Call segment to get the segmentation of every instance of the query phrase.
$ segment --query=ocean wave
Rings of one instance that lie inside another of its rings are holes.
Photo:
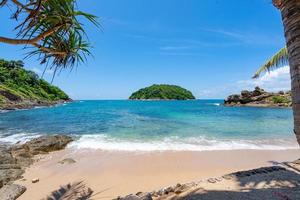
[[[208,103],[206,105],[221,106],[221,103]]]
[[[0,110],[0,113],[5,113],[10,112],[10,110]]]
[[[117,139],[104,135],[84,135],[74,142],[69,146],[70,148],[87,149],[97,149],[109,151],[130,151],[128,152],[137,151],[145,152],[158,151],[203,151],[226,150],[245,150],[249,149],[258,150],[278,150],[297,149],[298,147],[296,141],[284,140],[260,140],[256,141],[250,140],[223,140],[209,139],[202,137],[181,139],[177,137],[171,137],[162,139],[164,140],[150,141],[126,140]]]
[[[24,143],[30,140],[38,137],[42,135],[34,133],[33,133],[17,133],[19,134],[2,135],[0,135],[0,142],[13,144],[18,143]]]

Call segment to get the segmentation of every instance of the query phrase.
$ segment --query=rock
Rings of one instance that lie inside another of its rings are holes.
[[[258,96],[263,94],[264,93],[266,92],[262,89],[258,87],[255,87],[255,90],[252,92],[253,96]]]
[[[207,181],[210,183],[216,183],[216,180],[213,178],[209,178]]]
[[[139,196],[131,194],[129,195],[128,195],[122,198],[118,198],[121,200],[142,200]]]
[[[11,92],[7,90],[0,90],[0,95],[4,96],[6,98],[11,101],[15,101],[18,102],[22,100],[22,98],[20,96],[16,95]]]
[[[139,192],[135,195],[137,196],[142,200],[152,200],[152,196],[151,193],[147,193]]]
[[[230,103],[236,103],[240,101],[240,96],[236,94],[232,95],[230,95],[227,99],[225,103],[227,102]]]
[[[142,194],[141,199],[144,200],[152,200],[152,197],[150,193],[147,193],[143,195]]]
[[[244,97],[250,97],[251,96],[251,92],[248,91],[248,90],[244,90],[241,92],[241,96]]]
[[[26,191],[26,187],[24,186],[19,185],[15,184],[11,184],[13,185],[6,185],[0,189],[0,199],[3,200],[14,200],[16,199],[20,196]]]
[[[166,194],[173,192],[174,192],[174,188],[173,187],[169,187],[165,189],[165,193],[168,193]]]
[[[65,159],[64,159],[58,162],[58,163],[63,164],[72,164],[77,162],[73,159],[71,158],[67,158]]]
[[[18,144],[11,146],[0,144],[0,188],[9,183],[18,179],[22,178],[22,174],[24,173],[24,169],[30,165],[34,162],[34,156],[40,154],[45,154],[49,152],[63,149],[68,143],[72,141],[71,137],[63,135],[56,135],[54,136],[43,136],[32,140],[23,144]],[[71,162],[70,160],[66,162]]]
[[[52,152],[53,151],[57,151],[65,148],[67,144],[74,140],[70,136],[62,135],[55,135],[53,136],[42,136],[38,138],[32,140],[28,142],[23,145],[23,148],[29,151],[30,153],[34,155]]]
[[[39,182],[39,179],[37,178],[33,179],[32,178],[32,183],[36,183]]]
[[[262,89],[258,87],[256,87],[253,91],[243,90],[240,95],[235,94],[233,95],[228,96],[226,100],[224,101],[224,105],[231,106],[251,106],[270,107],[287,107],[291,106],[291,93],[289,92],[283,93],[285,92],[281,91],[277,93],[273,93],[267,92]]]
[[[22,169],[7,169],[5,170],[0,170],[0,188],[7,184],[7,183],[11,183],[9,182],[16,180],[23,177],[22,176],[22,175],[25,171]]]
[[[182,184],[177,184],[174,190],[174,193],[179,194],[185,191],[188,187],[184,184],[180,185]]]
[[[182,186],[181,185],[180,183],[179,183],[177,183],[175,187],[177,188]]]

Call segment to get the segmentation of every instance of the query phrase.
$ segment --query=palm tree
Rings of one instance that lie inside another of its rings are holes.
[[[263,65],[257,70],[252,78],[258,78],[262,73],[266,72],[270,72],[271,70],[279,68],[285,65],[289,64],[288,61],[288,55],[287,48],[285,47],[281,49],[272,57]]]
[[[84,18],[88,21],[98,26],[96,16],[80,11],[76,9],[76,0],[0,0],[0,8],[7,6],[12,10],[16,10],[12,14],[11,20],[15,20],[19,23],[15,28],[16,34],[15,38],[0,37],[0,42],[15,45],[22,45],[26,48],[30,49],[26,57],[36,55],[41,64],[47,63],[46,68],[50,65],[50,68],[53,68],[55,73],[59,70],[67,68],[72,69],[74,65],[85,61],[87,55],[90,55],[89,47],[83,26],[81,22],[79,22],[79,18]],[[11,9],[13,5],[16,9]]]
[[[292,98],[293,107],[294,125],[294,132],[296,136],[298,142],[300,145],[300,0],[273,0],[273,4],[280,10],[284,27],[284,31],[286,40],[287,48],[288,58],[290,69],[291,82]]]

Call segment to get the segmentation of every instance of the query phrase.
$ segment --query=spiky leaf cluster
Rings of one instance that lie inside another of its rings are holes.
[[[90,45],[87,41],[87,38],[82,23],[78,20],[84,18],[98,27],[97,17],[93,15],[77,10],[76,0],[25,0],[21,1],[13,0],[0,0],[0,7],[12,5],[17,9],[12,14],[11,18],[19,22],[15,28],[16,34],[16,38],[12,39],[0,37],[0,42],[4,42],[12,44],[18,44],[25,45],[25,48],[31,48],[27,56],[37,56],[42,64],[47,63],[50,68],[54,68],[54,71],[61,70],[67,68],[72,68],[77,64],[86,60],[86,56],[91,54],[89,50]]]

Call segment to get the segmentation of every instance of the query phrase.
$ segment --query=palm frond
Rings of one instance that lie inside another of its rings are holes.
[[[252,78],[258,78],[262,73],[266,72],[270,72],[271,70],[279,68],[287,64],[288,64],[288,54],[286,46],[279,51],[272,57],[263,65],[257,70]]]
[[[15,40],[15,44],[24,44],[26,48],[32,48],[25,57],[36,56],[41,64],[48,63],[55,72],[68,68],[72,70],[74,66],[86,61],[86,57],[92,55],[89,50],[91,46],[88,41],[84,26],[79,20],[83,18],[99,28],[98,18],[94,15],[77,10],[76,0],[28,0],[16,1],[10,0],[17,7],[17,11],[13,14],[16,21],[18,18],[22,19],[19,24],[15,28],[15,32],[17,30],[16,39],[3,40],[2,42]],[[8,2],[8,0],[0,0],[0,8]]]

